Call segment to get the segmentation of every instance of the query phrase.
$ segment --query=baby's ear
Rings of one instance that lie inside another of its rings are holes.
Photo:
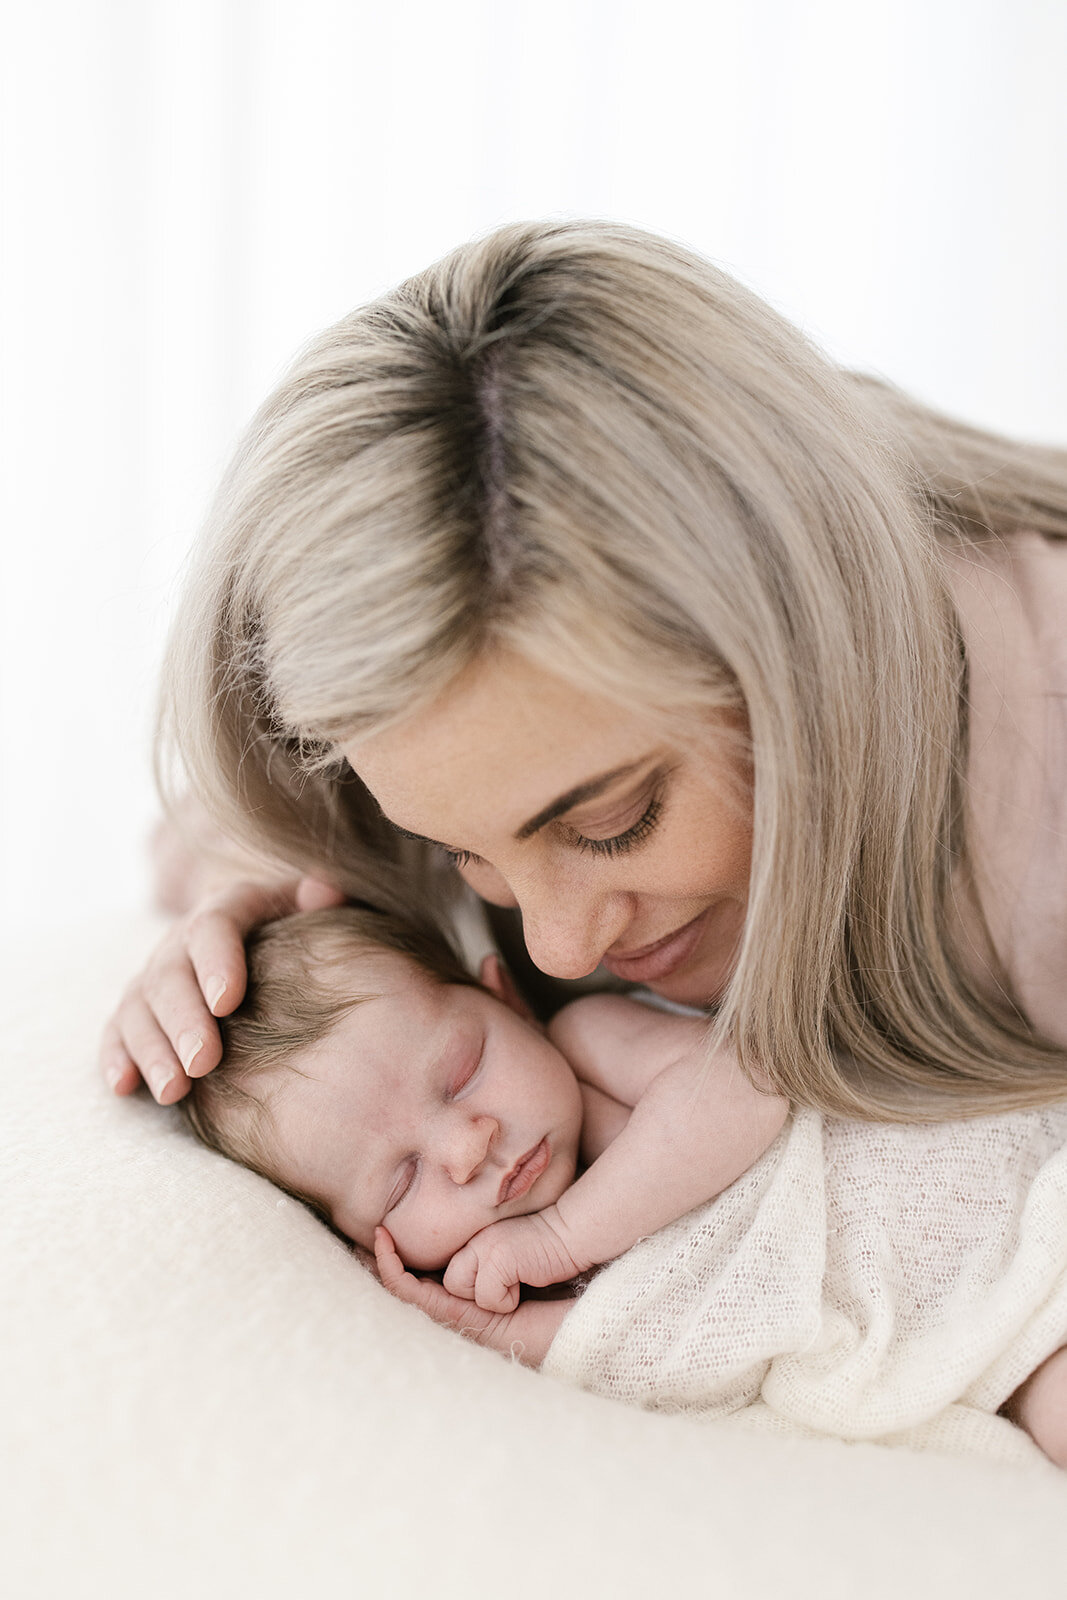
[[[484,957],[480,965],[479,974],[481,983],[499,1000],[524,1020],[535,1026],[539,1026],[533,1012],[520,993],[511,976],[495,952]]]

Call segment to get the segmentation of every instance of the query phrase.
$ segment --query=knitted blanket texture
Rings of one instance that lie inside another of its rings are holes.
[[[559,1330],[543,1370],[590,1390],[647,1408],[709,1418],[733,1415],[745,1427],[1011,1458],[1030,1442],[995,1413],[1022,1380],[1067,1339],[1067,1104],[1041,1110],[930,1126],[887,1126],[830,1119],[808,1110],[796,1111],[766,1155],[723,1195],[632,1248],[595,1278]]]

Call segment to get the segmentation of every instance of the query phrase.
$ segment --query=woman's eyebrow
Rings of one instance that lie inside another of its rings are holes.
[[[550,803],[521,826],[513,836],[519,841],[526,840],[549,823],[576,806],[597,797],[614,783],[632,774],[648,764],[651,757],[646,755],[638,760],[604,772],[570,789]],[[450,851],[452,847],[391,822],[391,826],[404,837]]]
[[[615,782],[636,772],[647,764],[650,756],[645,757],[598,775],[572,788],[545,807],[520,827],[515,834],[516,840],[525,840],[552,821],[578,805],[597,797]]]

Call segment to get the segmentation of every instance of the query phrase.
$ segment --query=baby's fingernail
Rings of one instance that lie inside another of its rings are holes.
[[[114,1092],[123,1075],[123,1068],[118,1065],[113,1065],[106,1069],[105,1076],[105,1080],[109,1088]]]
[[[226,991],[228,986],[225,980],[216,977],[208,980],[205,989],[210,1011],[214,1012]]]
[[[188,1031],[180,1036],[178,1042],[178,1053],[183,1069],[187,1076],[192,1076],[191,1066],[203,1047],[203,1038],[198,1034]]]

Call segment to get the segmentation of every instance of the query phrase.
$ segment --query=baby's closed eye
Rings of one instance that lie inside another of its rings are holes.
[[[405,1162],[388,1197],[383,1214],[383,1218],[388,1215],[411,1193],[418,1175],[418,1159],[413,1156]]]
[[[464,1060],[451,1079],[446,1090],[446,1100],[454,1100],[472,1084],[482,1068],[485,1052],[485,1039],[483,1038],[478,1047],[467,1052]]]

